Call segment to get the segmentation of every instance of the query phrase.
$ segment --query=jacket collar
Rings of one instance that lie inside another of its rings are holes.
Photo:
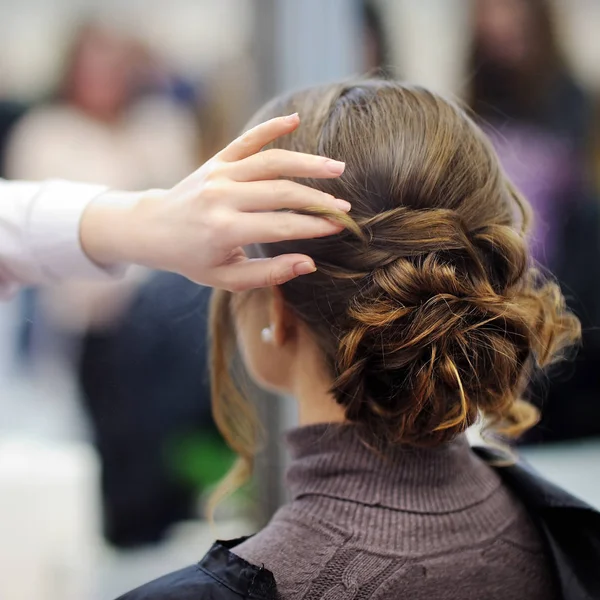
[[[271,597],[277,589],[273,574],[262,566],[256,566],[246,561],[232,552],[233,548],[249,538],[239,538],[234,540],[224,541],[220,540],[215,542],[209,551],[198,564],[199,568],[242,597],[247,598],[263,599]]]

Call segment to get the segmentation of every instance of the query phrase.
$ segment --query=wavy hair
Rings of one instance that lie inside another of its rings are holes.
[[[505,177],[494,152],[481,130],[458,105],[426,89],[393,81],[369,80],[312,88],[273,100],[254,117],[251,124],[279,115],[299,112],[303,122],[296,132],[275,142],[277,148],[323,155],[347,162],[342,178],[330,180],[301,180],[308,185],[353,203],[344,232],[327,238],[267,244],[256,248],[262,257],[291,252],[313,256],[318,271],[280,286],[285,302],[312,332],[332,376],[332,392],[350,422],[363,425],[383,444],[435,446],[449,441],[483,416],[491,428],[516,436],[537,421],[537,410],[521,398],[533,369],[547,366],[580,336],[579,322],[567,309],[558,286],[534,267],[527,251],[526,237],[530,219],[530,206]],[[212,365],[213,409],[217,425],[241,458],[222,491],[234,486],[251,472],[257,431],[246,401],[229,374],[236,341],[231,312],[231,293],[216,292],[212,308]]]

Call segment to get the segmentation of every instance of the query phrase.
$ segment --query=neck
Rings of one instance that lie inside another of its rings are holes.
[[[330,390],[332,386],[332,379],[324,371],[321,360],[316,359],[316,354],[312,353],[297,362],[293,379],[292,394],[297,399],[299,410],[299,425],[310,425],[330,423],[345,423],[345,411],[336,401]]]
[[[489,468],[471,452],[466,436],[462,435],[450,442],[434,448],[418,448],[399,445],[385,445],[376,450],[371,446],[378,441],[369,430],[355,425],[337,425],[329,424],[298,428],[288,433],[287,440],[292,459],[287,478],[294,498],[314,495],[415,512],[444,512],[458,510],[487,497],[499,484],[498,478],[490,474]]]
[[[324,529],[333,533],[341,540],[350,534],[353,543],[365,543],[377,553],[384,548],[392,548],[408,556],[437,555],[444,540],[454,549],[459,541],[461,546],[475,548],[482,540],[489,539],[490,532],[504,530],[514,517],[514,509],[508,516],[505,507],[513,501],[503,489],[498,475],[472,453],[464,436],[437,448],[423,449],[393,445],[374,450],[370,431],[351,425],[317,425],[293,430],[286,436],[292,459],[286,477],[292,500],[283,514],[294,515],[303,523],[314,525],[315,536],[321,536]]]

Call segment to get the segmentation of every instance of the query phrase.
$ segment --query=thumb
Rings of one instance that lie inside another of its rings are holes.
[[[251,289],[281,285],[299,276],[309,274],[317,270],[311,257],[300,254],[287,254],[272,258],[250,259],[244,259],[237,262],[219,267],[214,271],[215,279],[214,287],[220,287],[230,291],[237,292]]]

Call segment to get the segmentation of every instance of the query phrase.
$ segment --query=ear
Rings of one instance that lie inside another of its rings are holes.
[[[273,331],[273,343],[278,347],[282,347],[287,343],[296,337],[297,328],[298,322],[297,318],[294,314],[287,306],[280,288],[274,287],[272,290],[272,298],[270,310],[270,321]]]

